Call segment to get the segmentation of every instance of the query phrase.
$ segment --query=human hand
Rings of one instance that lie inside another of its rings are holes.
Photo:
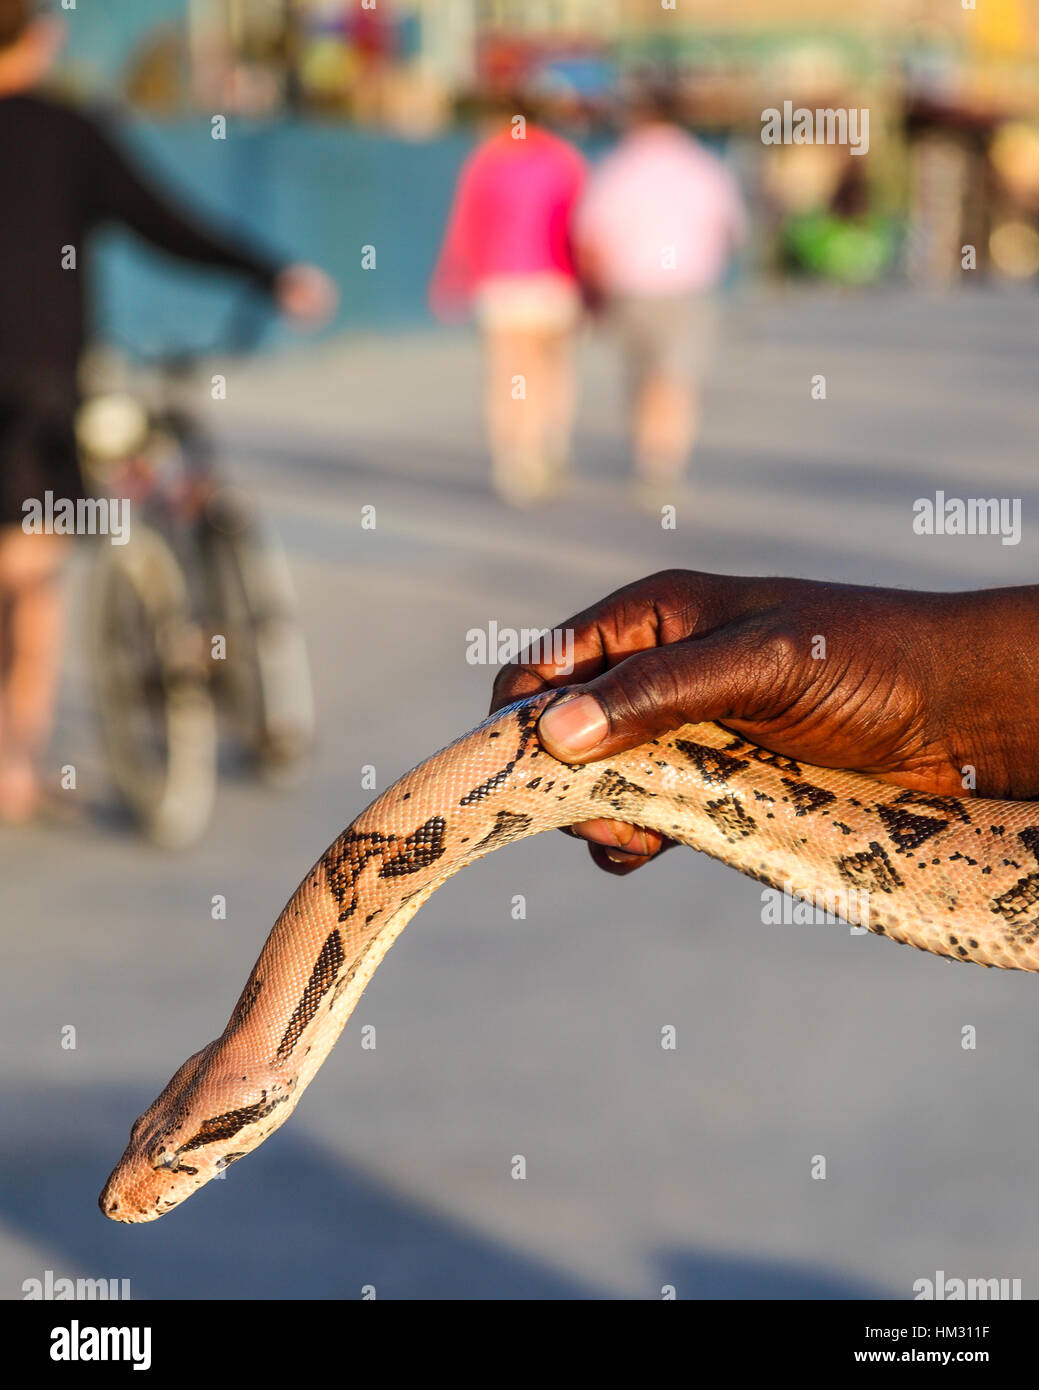
[[[281,271],[274,284],[274,294],[279,311],[302,327],[317,328],[330,321],[338,307],[339,293],[335,282],[319,267],[304,263],[291,264]]]
[[[854,769],[903,786],[944,795],[1039,798],[1039,587],[945,594],[827,584],[795,579],[741,578],[672,569],[628,585],[559,626],[573,632],[573,671],[518,659],[497,673],[491,710],[550,687],[583,685],[543,712],[537,730],[545,749],[568,764],[600,760],[689,722],[714,720],[768,750],[817,765]],[[594,862],[613,873],[629,873],[670,845],[661,835],[620,822],[597,820],[574,826],[572,832],[589,841]]]

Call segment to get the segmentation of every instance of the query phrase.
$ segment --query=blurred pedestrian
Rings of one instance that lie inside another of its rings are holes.
[[[64,535],[26,533],[27,503],[46,494],[74,503],[84,496],[75,446],[76,368],[83,342],[88,279],[84,243],[97,224],[117,220],[173,256],[244,275],[273,296],[283,312],[303,322],[318,322],[334,310],[336,295],[332,282],[315,267],[285,264],[181,212],[136,171],[96,121],[33,91],[49,70],[60,45],[62,26],[38,15],[33,0],[0,0],[0,182],[6,201],[0,225],[0,821],[31,817],[39,801],[39,760],[50,732],[59,664],[62,606],[58,580],[68,544]]]
[[[594,171],[576,214],[574,234],[581,276],[620,340],[630,377],[633,447],[638,491],[649,506],[668,498],[682,478],[699,429],[699,388],[714,342],[717,315],[716,288],[725,275],[732,252],[745,236],[746,216],[738,186],[722,162],[679,125],[677,96],[671,88],[647,86],[638,93],[630,108],[628,133]]]
[[[567,467],[574,412],[573,341],[581,313],[581,300],[570,242],[571,217],[585,181],[586,165],[583,156],[567,141],[531,122],[508,100],[502,102],[491,134],[467,158],[460,173],[444,241],[431,286],[431,302],[438,315],[451,319],[473,308],[482,332],[485,352],[485,413],[492,457],[494,485],[502,499],[521,506],[556,491]]]

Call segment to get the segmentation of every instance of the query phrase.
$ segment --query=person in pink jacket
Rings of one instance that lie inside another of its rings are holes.
[[[568,142],[516,114],[506,112],[491,135],[470,154],[462,167],[430,292],[433,311],[446,320],[474,312],[486,346],[485,411],[496,488],[501,498],[520,506],[555,492],[567,465],[574,412],[573,342],[582,307],[570,241],[570,221],[585,182],[585,158]]]

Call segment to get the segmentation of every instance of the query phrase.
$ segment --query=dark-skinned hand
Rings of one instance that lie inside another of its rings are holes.
[[[632,583],[558,626],[573,631],[573,671],[519,657],[496,675],[491,710],[542,690],[566,686],[569,690],[540,716],[537,735],[545,749],[568,764],[598,761],[689,722],[714,720],[764,748],[815,765],[855,770],[910,788],[946,795],[1039,798],[1039,590],[1037,586],[947,594],[860,587],[781,578],[740,578],[673,569]],[[589,841],[594,862],[613,873],[629,873],[671,845],[661,835],[619,822],[598,820],[574,825],[571,832]]]

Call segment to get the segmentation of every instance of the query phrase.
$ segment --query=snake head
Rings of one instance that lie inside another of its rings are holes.
[[[185,1062],[156,1101],[133,1124],[126,1149],[100,1194],[99,1207],[106,1216],[124,1223],[144,1223],[164,1215],[254,1147],[283,1121],[291,1107],[284,1107],[294,1093],[294,1079],[268,1077],[248,1083],[237,1068],[233,1072],[220,1068],[214,1060],[214,1042]]]

